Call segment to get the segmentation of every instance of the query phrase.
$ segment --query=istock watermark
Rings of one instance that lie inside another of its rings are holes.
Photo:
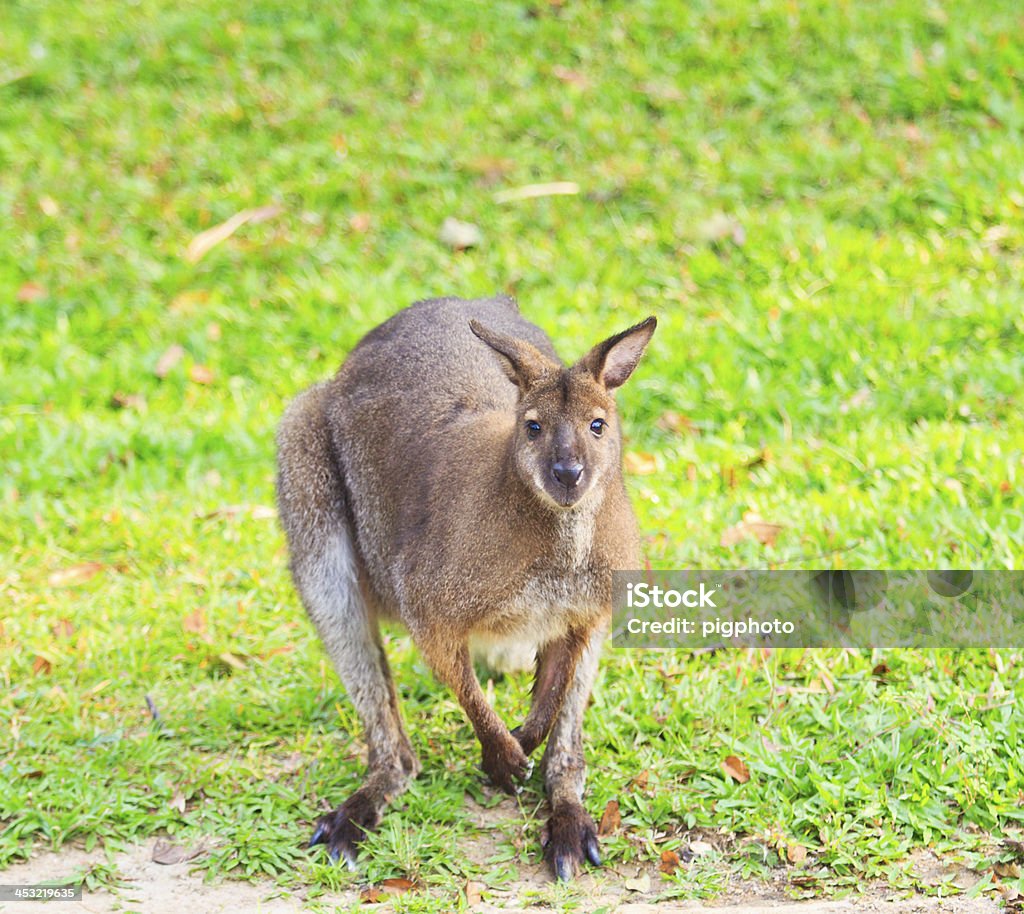
[[[616,648],[702,648],[736,646],[806,647],[1024,647],[1024,572],[975,570],[882,571],[878,570],[752,571],[656,571],[618,572],[614,579],[612,645]]]

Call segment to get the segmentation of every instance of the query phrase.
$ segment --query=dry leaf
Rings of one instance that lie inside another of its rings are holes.
[[[186,801],[184,795],[180,791],[175,793],[174,797],[169,802],[170,808],[175,810],[180,814],[184,814],[186,809]]]
[[[214,379],[214,372],[208,367],[201,364],[193,364],[189,370],[189,379],[195,383],[204,385],[208,385],[212,383]]]
[[[656,425],[663,430],[675,433],[692,433],[696,431],[694,424],[688,417],[670,409],[662,414],[657,421]]]
[[[466,898],[467,905],[476,905],[482,903],[482,892],[487,888],[484,883],[470,880],[466,882],[464,890]]]
[[[625,879],[624,886],[627,890],[644,894],[649,893],[651,886],[651,882],[650,877],[647,873],[643,873],[632,879]]]
[[[763,545],[774,546],[780,533],[784,529],[782,525],[765,522],[756,512],[747,511],[741,522],[725,530],[720,538],[720,544],[725,547],[733,546],[746,539],[753,539]]]
[[[43,214],[51,218],[59,216],[61,211],[58,203],[51,197],[44,195],[38,199],[39,207]]]
[[[1011,879],[1018,879],[1021,875],[1021,869],[1019,864],[1015,862],[996,862],[993,867],[995,874],[1002,878]]]
[[[32,666],[32,670],[35,675],[48,675],[53,667],[50,661],[40,655],[35,655]]]
[[[232,236],[240,227],[249,222],[256,223],[268,220],[278,215],[284,210],[276,204],[257,208],[243,210],[237,213],[224,222],[202,232],[193,238],[186,251],[186,258],[189,262],[196,263],[214,247]]]
[[[185,353],[184,348],[178,344],[173,344],[160,356],[154,369],[154,374],[161,379],[165,378],[181,360]]]
[[[122,409],[128,409],[140,411],[145,407],[146,402],[143,396],[136,394],[125,393],[120,391],[113,394],[110,403],[113,408]]]
[[[579,72],[560,65],[555,65],[552,70],[552,74],[559,80],[564,83],[580,88],[585,88],[589,86],[589,81],[587,77]]]
[[[611,835],[617,831],[621,825],[621,817],[619,803],[615,800],[610,800],[606,805],[598,827],[598,835],[603,837]]]
[[[743,761],[735,755],[729,755],[722,761],[722,768],[726,775],[738,783],[742,784],[748,782],[750,778],[749,770]]]
[[[362,234],[370,230],[372,223],[372,218],[370,214],[365,212],[356,212],[349,219],[349,226],[355,232]]]
[[[720,212],[713,215],[698,226],[697,233],[700,239],[709,243],[717,243],[728,239],[738,246],[743,245],[746,239],[745,231],[739,220]]]
[[[651,453],[630,451],[625,454],[624,461],[624,466],[627,473],[638,476],[651,475],[657,472],[657,463],[656,459]]]
[[[562,181],[527,185],[498,192],[494,194],[493,199],[497,204],[550,196],[567,195],[575,195],[579,193],[579,185],[575,182]]]
[[[671,874],[680,866],[680,859],[677,853],[671,850],[662,851],[659,867],[659,869],[662,873]]]
[[[807,848],[801,845],[789,844],[785,853],[790,864],[798,864],[804,862],[807,857]]]
[[[190,861],[204,853],[206,848],[201,844],[194,847],[187,847],[164,840],[159,840],[155,843],[152,853],[152,860],[158,864],[167,865],[172,865]]]
[[[48,580],[50,585],[56,587],[71,586],[86,582],[107,568],[104,564],[97,562],[85,562],[52,573]]]
[[[707,841],[696,840],[688,844],[688,850],[695,856],[703,856],[712,853],[715,849],[713,845]]]
[[[219,660],[226,665],[234,669],[241,670],[246,670],[246,664],[244,660],[238,656],[230,652],[224,651],[217,656]]]
[[[630,781],[630,789],[643,790],[647,789],[649,778],[649,771],[644,769]]]
[[[55,638],[62,638],[69,639],[74,635],[75,628],[70,619],[62,618],[51,624],[51,630]]]
[[[206,630],[207,625],[205,609],[202,606],[183,618],[182,627],[184,631],[197,634],[203,634]]]
[[[16,296],[17,302],[32,302],[43,298],[46,294],[45,288],[34,282],[25,282],[18,290]]]
[[[380,885],[386,893],[393,895],[403,894],[405,892],[417,890],[419,887],[416,882],[402,877],[384,879]]]
[[[439,235],[439,240],[446,245],[454,250],[459,251],[478,246],[482,243],[483,237],[479,228],[474,224],[461,221],[452,217],[447,217],[443,223]]]
[[[385,891],[375,886],[369,886],[364,888],[360,892],[359,897],[362,902],[368,904],[377,904],[383,901],[386,897]]]

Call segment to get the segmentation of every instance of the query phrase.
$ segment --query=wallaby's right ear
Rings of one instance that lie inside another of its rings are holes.
[[[637,366],[656,328],[657,319],[652,316],[645,320],[610,338],[597,345],[581,359],[579,364],[591,373],[595,379],[607,389],[612,390],[622,385]]]
[[[470,320],[469,324],[472,332],[496,353],[506,375],[523,391],[541,376],[550,370],[551,361],[529,342],[498,332],[486,327],[475,320]]]

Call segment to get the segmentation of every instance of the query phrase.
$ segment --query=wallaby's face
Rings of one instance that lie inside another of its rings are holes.
[[[561,509],[571,508],[599,487],[601,480],[618,469],[620,442],[614,400],[589,374],[563,369],[552,379],[540,382],[525,391],[519,403],[513,453],[519,475],[541,498]]]
[[[606,480],[620,474],[620,432],[612,392],[626,380],[636,366],[654,330],[655,318],[649,319],[599,344],[569,369],[550,360],[529,343],[489,330],[475,321],[470,323],[474,333],[497,353],[508,376],[520,389],[513,443],[513,460],[519,476],[546,504],[558,510],[569,510],[600,489]]]

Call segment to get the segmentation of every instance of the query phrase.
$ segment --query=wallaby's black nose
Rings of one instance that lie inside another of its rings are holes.
[[[583,472],[584,468],[581,463],[574,461],[558,461],[553,465],[552,470],[555,479],[562,485],[568,488],[574,487],[578,484]]]

